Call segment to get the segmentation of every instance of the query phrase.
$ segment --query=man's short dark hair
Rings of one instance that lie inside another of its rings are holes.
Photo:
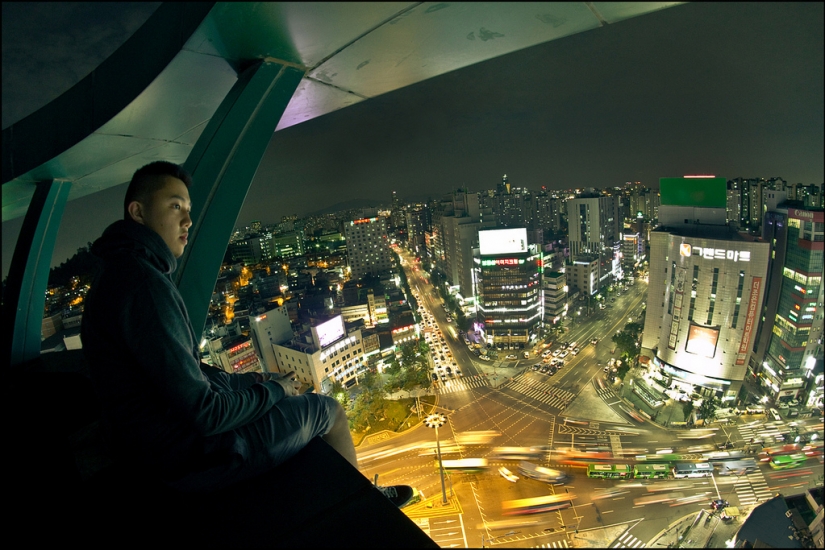
[[[127,208],[132,201],[148,202],[152,194],[162,187],[164,183],[164,176],[171,176],[180,180],[189,188],[192,182],[191,176],[181,165],[165,161],[156,161],[142,167],[135,172],[127,190],[124,200],[124,219],[131,219]]]

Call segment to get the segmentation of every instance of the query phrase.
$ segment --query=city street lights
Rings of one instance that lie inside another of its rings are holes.
[[[442,426],[446,423],[447,419],[445,415],[438,413],[433,413],[423,420],[423,422],[427,427],[435,429],[437,448],[437,453],[442,491],[442,504],[446,505],[447,501],[443,466],[440,449],[440,444],[438,434],[438,428]]]

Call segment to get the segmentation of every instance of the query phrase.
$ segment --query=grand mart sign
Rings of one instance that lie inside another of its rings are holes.
[[[687,243],[680,243],[680,255],[688,257],[693,256],[699,256],[705,259],[712,260],[729,260],[735,262],[750,262],[751,252],[746,250],[741,251],[737,250],[731,250],[718,248],[694,246]]]

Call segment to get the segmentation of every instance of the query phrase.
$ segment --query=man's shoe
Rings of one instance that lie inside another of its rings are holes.
[[[395,505],[399,508],[401,508],[408,504],[413,497],[413,490],[411,486],[405,485],[396,485],[387,487],[377,486],[375,487]]]
[[[413,497],[414,492],[411,486],[405,485],[398,485],[383,487],[377,484],[379,474],[375,474],[373,483],[376,488],[395,505],[399,508],[401,508],[408,504]]]

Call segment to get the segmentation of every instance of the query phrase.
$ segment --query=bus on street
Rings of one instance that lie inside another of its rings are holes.
[[[719,470],[719,475],[744,475],[748,473],[756,471],[758,467],[756,461],[752,458],[747,458],[747,459],[719,462],[717,466]]]
[[[675,478],[700,477],[709,477],[714,471],[713,466],[709,463],[677,463],[672,470]]]
[[[785,469],[794,468],[805,464],[808,457],[802,453],[798,453],[794,454],[774,456],[770,461],[770,467],[774,469]]]
[[[630,466],[626,464],[606,464],[601,463],[597,464],[588,464],[587,476],[592,478],[615,479],[625,479],[630,477],[631,471]]]
[[[655,479],[665,479],[669,477],[671,472],[671,465],[667,463],[660,463],[640,464],[638,463],[634,465],[634,478]]]

